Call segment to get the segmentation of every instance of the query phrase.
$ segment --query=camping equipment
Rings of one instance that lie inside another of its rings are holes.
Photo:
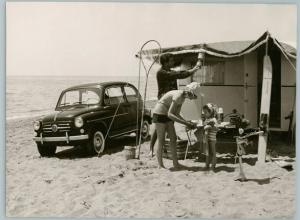
[[[288,126],[288,123],[284,122],[282,115],[286,116],[290,112],[286,109],[291,108],[295,115],[295,111],[292,99],[285,102],[281,101],[280,96],[275,106],[280,108],[277,113],[269,119],[269,110],[262,116],[261,107],[261,103],[268,104],[262,100],[265,93],[260,91],[263,83],[261,77],[265,71],[267,64],[270,64],[270,59],[262,59],[264,56],[269,57],[273,60],[274,77],[272,77],[274,88],[278,85],[282,87],[283,97],[288,97],[290,94],[290,87],[296,88],[289,81],[294,81],[294,76],[296,73],[296,67],[295,65],[297,56],[296,49],[289,45],[279,41],[267,31],[255,41],[233,41],[227,42],[205,43],[164,48],[160,51],[156,50],[144,50],[137,55],[138,57],[142,56],[150,60],[154,60],[160,53],[169,53],[173,54],[176,60],[181,61],[179,68],[185,68],[193,65],[196,61],[199,53],[203,53],[207,64],[207,68],[213,67],[218,62],[221,66],[219,72],[223,74],[217,75],[216,80],[205,79],[205,76],[199,74],[191,77],[191,81],[203,82],[204,93],[208,97],[205,99],[221,104],[224,108],[224,112],[228,111],[233,102],[237,105],[238,110],[241,111],[253,126],[259,126],[257,122],[261,121],[262,129],[268,130],[268,121],[274,124],[275,118],[277,124],[271,126],[280,131],[285,131],[290,127],[295,128],[295,116],[292,121],[292,126]],[[231,69],[236,70],[233,67],[239,67],[240,73],[243,77],[244,81],[240,80],[240,84],[236,83],[231,84],[225,81],[224,78],[224,73],[234,76],[225,68],[227,64],[232,65]],[[195,113],[193,104],[187,102],[183,109],[191,119],[195,119],[199,116]],[[259,155],[260,160],[265,161],[267,132],[265,132],[265,136],[260,138],[265,141],[265,147],[260,146]],[[291,77],[289,80],[279,82],[276,78],[277,68],[282,77],[284,72]],[[220,94],[229,94],[227,100],[221,96],[210,95],[213,90],[217,90]],[[197,103],[198,114],[201,114],[200,103]],[[289,134],[293,140],[294,132],[290,130]],[[272,96],[276,95],[277,89],[272,91]],[[187,82],[182,81],[180,86],[184,86]],[[255,111],[247,111],[252,108]],[[280,52],[277,58],[277,51]],[[244,96],[241,94],[244,90]],[[290,107],[285,108],[285,105]]]
[[[188,137],[188,143],[186,149],[185,155],[184,159],[186,159],[189,147],[190,146],[192,145],[191,142],[190,136],[189,132],[192,132],[186,129],[187,139]]]
[[[124,148],[125,158],[126,160],[135,159],[135,157],[136,147],[132,146],[125,146]]]
[[[239,165],[240,171],[239,175],[236,180],[242,181],[246,181],[247,179],[244,172],[242,164],[242,156],[246,154],[245,147],[249,145],[249,143],[248,138],[251,136],[263,134],[263,131],[259,131],[251,132],[247,134],[245,134],[244,133],[244,130],[240,128],[239,130],[240,136],[235,136],[236,139],[237,149],[235,160],[238,156],[239,160]],[[243,133],[245,135],[242,136]],[[236,159],[235,162],[236,164]]]
[[[180,160],[184,159],[185,158],[185,154],[186,148],[188,144],[188,141],[186,140],[177,140],[176,147],[177,159]],[[166,158],[170,159],[174,158],[172,156],[170,145],[170,139],[166,139],[165,144],[163,150],[163,157]]]
[[[138,82],[138,89],[140,92],[140,81],[141,69],[141,65],[143,65],[146,75],[145,86],[144,91],[144,95],[142,111],[140,127],[142,128],[143,124],[143,120],[145,108],[146,98],[147,88],[148,78],[150,71],[155,63],[156,62],[159,60],[159,56],[161,53],[161,46],[159,42],[155,40],[149,40],[143,44],[140,50],[140,54],[145,46],[150,43],[153,42],[157,44],[159,48],[159,53],[157,57],[153,60],[149,68],[147,69],[143,60],[143,58],[141,55],[139,58],[139,63]],[[138,152],[137,159],[141,158],[140,157],[141,138],[142,136],[142,129],[141,129],[140,130],[139,135],[137,135],[136,143],[138,146]],[[137,112],[137,131],[139,126],[138,123],[139,119],[138,110]],[[137,108],[138,109],[139,109],[140,104],[138,101]]]
[[[218,110],[218,120],[219,122],[223,122],[224,120],[224,115],[223,108],[219,107]]]

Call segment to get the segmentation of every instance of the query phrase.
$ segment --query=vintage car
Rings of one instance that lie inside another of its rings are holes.
[[[58,146],[84,146],[88,153],[99,154],[104,151],[107,138],[112,138],[131,133],[141,134],[142,139],[148,138],[151,119],[151,112],[147,109],[143,109],[143,102],[141,96],[135,86],[126,82],[104,82],[102,83],[85,84],[72,87],[62,91],[53,114],[47,115],[34,122],[34,130],[36,134],[34,138],[40,155],[48,157],[54,156]],[[144,112],[143,123],[141,127],[141,119],[142,111]]]

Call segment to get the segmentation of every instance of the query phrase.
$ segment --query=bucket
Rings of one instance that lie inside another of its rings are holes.
[[[124,149],[125,154],[125,158],[126,160],[135,159],[135,156],[136,148],[132,146],[125,146]]]
[[[188,142],[187,140],[177,140],[176,149],[177,155],[177,159],[180,160],[184,159],[186,149]],[[168,139],[166,139],[164,148],[163,153],[163,157],[165,158],[172,159],[171,149],[170,146],[170,140]]]

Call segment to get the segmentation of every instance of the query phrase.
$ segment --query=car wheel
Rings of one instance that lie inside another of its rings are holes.
[[[145,119],[143,122],[141,129],[141,136],[142,140],[147,140],[149,138],[150,134],[150,122],[149,124],[148,120]]]
[[[46,144],[42,144],[38,143],[37,146],[39,152],[42,157],[50,157],[54,156],[57,148],[57,146],[53,145]]]
[[[95,131],[92,136],[91,139],[88,144],[88,149],[89,153],[94,154],[99,154],[103,152],[105,148],[105,139],[103,133],[100,131]]]

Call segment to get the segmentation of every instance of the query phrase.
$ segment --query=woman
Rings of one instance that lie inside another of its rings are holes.
[[[195,91],[200,88],[200,84],[194,82],[186,86],[185,90],[173,90],[168,92],[162,96],[156,105],[153,111],[153,122],[155,123],[155,127],[157,132],[158,142],[157,152],[157,156],[159,168],[165,168],[163,162],[162,156],[163,152],[163,147],[165,144],[165,135],[167,131],[170,139],[170,147],[172,155],[174,168],[180,168],[181,165],[178,162],[177,158],[176,145],[177,137],[174,125],[174,121],[180,123],[186,126],[191,129],[196,128],[196,123],[191,122],[186,120],[180,116],[181,107],[184,102],[186,98],[192,99],[196,99]]]

